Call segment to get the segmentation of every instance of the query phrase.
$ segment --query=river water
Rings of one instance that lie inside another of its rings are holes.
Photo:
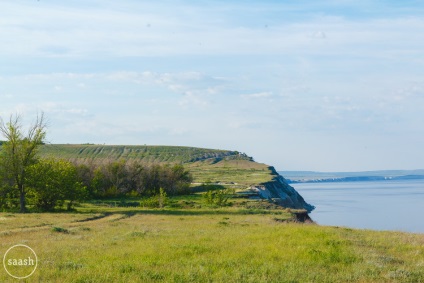
[[[386,181],[322,183],[301,183],[291,184],[304,198],[307,202],[316,206],[316,208],[310,215],[313,220],[319,224],[326,225],[379,230],[393,230],[420,233],[424,233],[424,180],[388,180]]]

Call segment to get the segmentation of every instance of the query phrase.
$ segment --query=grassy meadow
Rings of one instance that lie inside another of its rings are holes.
[[[424,235],[395,232],[382,232],[293,223],[287,220],[292,217],[289,211],[282,209],[250,209],[239,206],[223,208],[206,207],[150,209],[139,207],[118,207],[87,203],[81,205],[74,213],[32,213],[26,214],[0,213],[0,249],[1,257],[10,246],[20,243],[30,246],[37,254],[39,262],[36,272],[26,280],[30,282],[424,282]],[[0,282],[17,282],[4,271],[0,269]]]

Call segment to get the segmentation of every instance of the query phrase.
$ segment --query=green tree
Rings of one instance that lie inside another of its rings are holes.
[[[37,154],[39,148],[44,142],[46,135],[46,122],[43,113],[41,115],[37,115],[36,119],[29,127],[25,136],[21,121],[21,117],[18,115],[11,115],[8,122],[6,122],[0,118],[0,134],[7,139],[1,146],[1,153],[0,164],[2,175],[2,181],[6,180],[12,190],[16,190],[19,195],[20,212],[26,212],[26,176],[28,168],[32,165],[36,163],[38,159]]]
[[[94,170],[93,177],[92,185],[94,189],[95,195],[102,197],[116,197],[124,194],[130,191],[130,178],[127,165],[125,160],[120,160],[101,165]]]
[[[185,169],[182,165],[176,164],[172,166],[166,165],[162,168],[163,174],[162,181],[163,185],[166,189],[166,191],[172,195],[180,194],[189,193],[190,189],[190,184],[193,180],[192,176],[189,171]]]
[[[63,160],[47,159],[43,159],[28,168],[27,182],[34,199],[35,206],[40,209],[46,211],[54,209],[57,205],[61,206],[66,201],[68,201],[67,208],[69,211],[76,201],[84,199],[87,195],[85,186],[78,180],[77,169],[72,163]]]

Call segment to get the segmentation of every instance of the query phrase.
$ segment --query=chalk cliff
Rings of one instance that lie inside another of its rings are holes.
[[[262,183],[258,185],[251,186],[250,190],[257,193],[260,197],[285,207],[297,209],[304,209],[310,212],[315,208],[313,205],[307,203],[299,193],[292,187],[288,183],[283,176],[279,175],[273,167],[269,167],[273,174],[273,179],[269,182]]]

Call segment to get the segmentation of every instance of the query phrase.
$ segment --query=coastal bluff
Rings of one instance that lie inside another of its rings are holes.
[[[261,163],[255,162],[253,158],[244,153],[237,151],[210,149],[180,146],[138,145],[107,145],[85,144],[48,144],[42,146],[40,150],[40,156],[58,158],[78,162],[97,162],[101,163],[121,160],[136,161],[151,164],[167,163],[184,165],[193,174],[193,185],[212,183],[234,188],[238,190],[248,191],[252,195],[278,205],[289,208],[305,210],[310,213],[315,207],[305,201],[303,197],[271,166]]]
[[[255,192],[263,199],[268,199],[269,201],[282,206],[285,207],[297,209],[303,209],[310,213],[316,207],[306,202],[302,196],[291,186],[290,186],[285,178],[277,173],[277,172],[271,165],[270,170],[274,176],[272,181],[267,182],[252,186],[251,185],[250,191]]]

